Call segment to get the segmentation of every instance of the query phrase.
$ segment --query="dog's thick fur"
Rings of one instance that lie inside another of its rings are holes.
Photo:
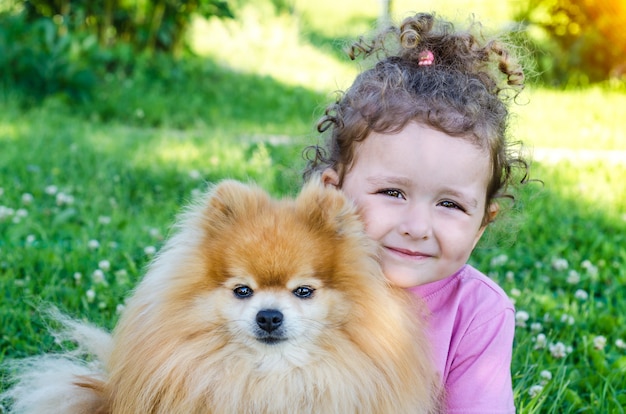
[[[66,320],[71,335],[96,356],[85,364],[70,356],[42,356],[22,362],[16,385],[3,396],[13,402],[13,412],[74,414],[113,413],[221,414],[262,413],[373,413],[388,414],[437,412],[438,385],[416,306],[402,290],[388,286],[378,264],[375,244],[367,238],[354,207],[340,192],[314,181],[305,186],[296,200],[275,200],[256,187],[224,180],[180,218],[178,230],[155,259],[129,301],[111,337],[93,327]]]

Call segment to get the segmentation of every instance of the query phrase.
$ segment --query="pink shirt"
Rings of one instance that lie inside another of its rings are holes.
[[[446,403],[448,413],[515,413],[510,372],[515,324],[514,307],[503,290],[493,281],[470,265],[466,265],[453,275],[442,280],[408,289],[425,301],[431,313],[429,325],[435,359],[447,394]]]

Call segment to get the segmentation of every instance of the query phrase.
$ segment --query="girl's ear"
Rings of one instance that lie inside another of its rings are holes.
[[[493,222],[500,211],[500,204],[499,204],[494,201],[494,202],[491,203],[487,212],[487,216],[489,219],[488,223],[489,223]]]
[[[338,187],[339,185],[339,176],[337,172],[333,169],[332,168],[328,168],[323,171],[321,178],[323,184],[326,185],[330,185],[334,187]]]
[[[490,223],[494,221],[498,213],[500,208],[498,203],[496,202],[492,202],[489,207],[487,213],[487,218],[486,223]]]
[[[494,221],[499,211],[499,204],[496,202],[492,202],[489,207],[486,213],[486,217],[484,218],[483,223],[480,228],[475,238],[472,249],[476,247],[485,230],[490,223]]]

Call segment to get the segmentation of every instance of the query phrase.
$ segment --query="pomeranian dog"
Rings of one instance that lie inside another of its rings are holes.
[[[257,187],[227,180],[220,183],[180,216],[176,231],[150,265],[147,272],[129,300],[112,335],[80,322],[63,319],[71,335],[91,356],[84,359],[71,354],[34,357],[19,364],[14,384],[3,396],[15,413],[104,414],[115,413],[188,414],[373,413],[386,414],[438,412],[439,402],[439,382],[432,365],[422,322],[423,310],[402,290],[388,285],[377,260],[377,246],[366,235],[354,205],[335,188],[325,188],[317,179],[307,184],[296,199],[276,200]]]

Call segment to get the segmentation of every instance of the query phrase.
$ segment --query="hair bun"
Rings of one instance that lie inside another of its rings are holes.
[[[434,24],[434,16],[430,14],[420,13],[413,17],[405,19],[400,28],[400,41],[403,48],[410,49],[416,48],[419,44],[422,38],[422,35],[430,32]]]

